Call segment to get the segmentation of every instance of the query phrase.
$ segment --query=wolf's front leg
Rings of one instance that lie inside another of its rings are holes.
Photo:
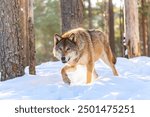
[[[86,81],[87,85],[89,83],[91,83],[92,79],[92,75],[94,67],[93,61],[92,63],[89,63],[86,65],[87,69],[87,83]]]
[[[94,79],[97,79],[98,77],[98,75],[95,69],[93,71],[93,75]]]
[[[64,82],[70,85],[71,81],[68,77],[67,72],[75,71],[76,70],[76,66],[71,66],[67,65],[63,67],[61,71],[62,77]]]

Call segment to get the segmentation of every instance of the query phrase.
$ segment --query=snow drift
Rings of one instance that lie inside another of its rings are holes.
[[[121,58],[117,58],[117,62],[116,67],[119,73],[119,76],[114,76],[110,68],[105,64],[101,60],[97,62],[95,66],[98,74],[99,74],[99,79],[95,80],[90,84],[85,84],[86,78],[86,71],[84,67],[79,66],[77,71],[69,74],[72,84],[69,86],[63,83],[62,78],[61,80],[60,70],[63,65],[61,62],[50,62],[44,63],[36,67],[37,75],[33,76],[28,74],[28,68],[26,68],[26,73],[24,76],[3,82],[0,82],[0,99],[27,100],[65,100],[132,100],[139,99],[146,100],[150,99],[150,58],[146,57],[138,57],[130,59]]]

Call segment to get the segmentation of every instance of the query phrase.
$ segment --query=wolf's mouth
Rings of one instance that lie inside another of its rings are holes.
[[[70,59],[69,57],[68,62]]]
[[[67,63],[70,59],[69,57],[67,61],[66,60],[62,60],[61,59],[62,63]]]
[[[62,61],[62,63],[67,63],[67,61]]]

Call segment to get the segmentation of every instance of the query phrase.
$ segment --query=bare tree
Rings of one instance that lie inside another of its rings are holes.
[[[21,22],[22,20],[23,36],[23,41],[24,49],[23,47],[24,53],[24,62],[25,66],[29,66],[29,73],[34,75],[36,71],[35,70],[35,64],[36,64],[35,60],[36,62],[35,57],[35,41],[34,26],[33,8],[33,4],[34,0],[22,0],[21,3],[22,3],[21,6],[22,15],[22,19]]]
[[[21,76],[24,74],[23,51],[23,34],[21,20],[21,9],[20,11],[21,2],[18,0],[1,0],[0,3],[0,46],[1,68],[1,81],[7,80],[16,77]]]
[[[29,43],[28,28],[28,16],[29,12],[28,14],[29,10],[29,0],[21,0],[21,9],[22,21],[21,19],[23,30],[23,41],[24,49],[23,47],[24,53],[24,62],[25,66],[28,66],[29,64]]]
[[[148,56],[148,34],[147,27],[148,29],[147,24],[147,17],[145,9],[146,5],[145,7],[146,3],[146,0],[141,0],[142,8],[142,31],[143,45],[143,52],[145,56]]]
[[[61,17],[62,33],[63,33],[73,28],[76,28],[82,26],[83,16],[83,4],[82,0],[60,0],[61,6]]]
[[[148,12],[148,28],[149,26],[148,31],[148,56],[150,56],[150,12]],[[149,5],[148,7],[148,11],[150,11],[150,4],[150,0],[147,0],[147,4]]]
[[[29,73],[33,75],[37,74],[36,73],[35,66],[36,62],[35,57],[35,38],[34,25],[34,21],[33,8],[33,4],[34,0],[29,0],[29,7],[28,11],[29,9],[28,14],[28,34],[29,38],[28,36],[29,40],[28,38],[29,42]]]
[[[109,15],[108,20],[109,18],[108,22],[109,26],[109,40],[111,48],[114,54],[115,52],[115,40],[114,27],[114,18],[113,5],[112,0],[109,0],[109,1],[108,5],[109,3],[108,11]]]
[[[110,44],[111,48],[111,49],[115,55],[115,44],[114,29],[114,18],[113,5],[112,0],[103,0],[104,8],[105,13],[104,11],[105,16],[104,19],[105,19],[104,22],[104,30],[106,34]]]
[[[140,55],[140,47],[139,32],[139,26],[138,15],[138,11],[137,0],[124,0],[125,4],[125,30],[126,38],[126,42],[128,46],[128,53],[129,57],[138,56]]]

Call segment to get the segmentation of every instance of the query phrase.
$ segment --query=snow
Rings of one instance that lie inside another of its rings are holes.
[[[79,66],[77,71],[69,74],[69,76],[72,82],[70,86],[66,84],[64,84],[61,78],[60,70],[63,65],[61,62],[50,62],[44,63],[36,67],[37,75],[29,75],[28,70],[28,66],[25,71],[27,73],[23,76],[8,81],[0,82],[0,99],[3,100],[7,99],[14,100],[70,100],[137,100],[135,99],[142,100],[146,100],[150,99],[150,57],[138,57],[129,59],[118,57],[116,67],[119,73],[119,76],[114,76],[110,68],[105,64],[101,60],[97,62],[95,66],[97,71],[99,75],[99,78],[95,80],[90,84],[85,84],[86,78],[86,72],[85,67]]]

